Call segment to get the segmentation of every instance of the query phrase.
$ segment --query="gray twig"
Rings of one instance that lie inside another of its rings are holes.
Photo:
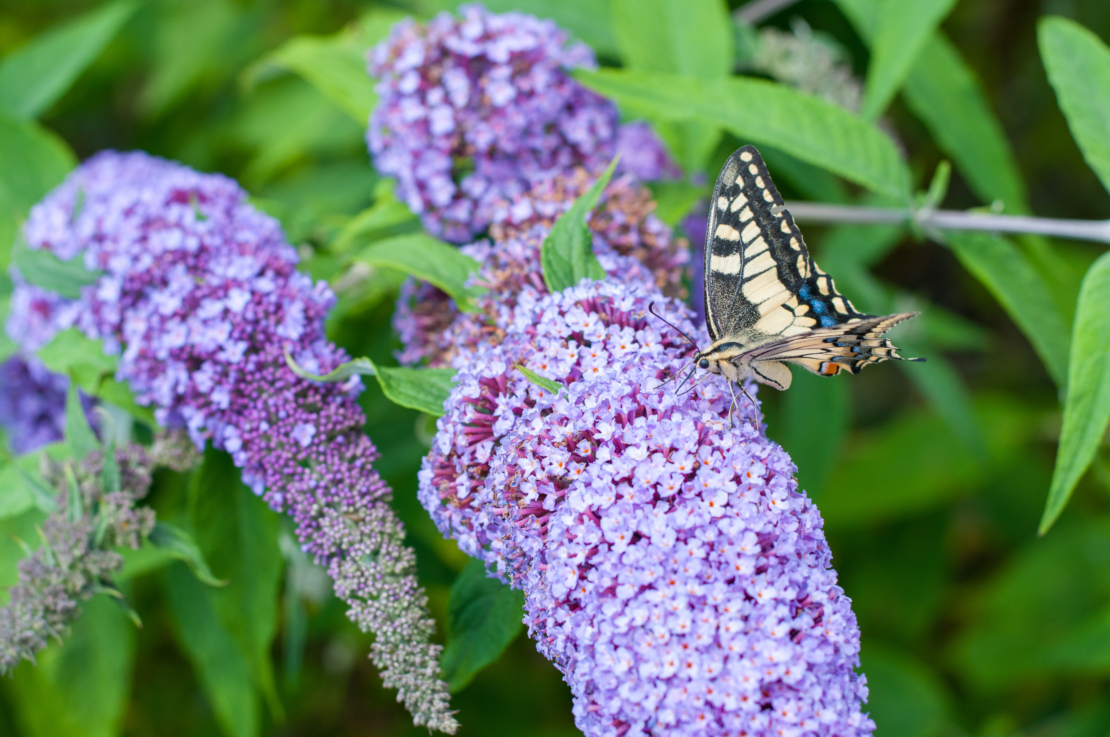
[[[752,0],[734,11],[733,16],[737,22],[754,25],[798,2],[800,0]]]
[[[921,229],[964,230],[1034,234],[1073,239],[1110,243],[1110,220],[1104,221],[1061,219],[930,209],[919,210],[863,207],[807,202],[787,202],[787,208],[797,222],[880,224],[916,223]]]

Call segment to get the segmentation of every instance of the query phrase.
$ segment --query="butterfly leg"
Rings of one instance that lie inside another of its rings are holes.
[[[739,385],[742,393],[749,401],[753,409],[753,411],[757,411],[757,406],[755,401],[744,385],[741,382]],[[754,418],[754,412],[752,422],[754,427],[758,430],[758,424]]]

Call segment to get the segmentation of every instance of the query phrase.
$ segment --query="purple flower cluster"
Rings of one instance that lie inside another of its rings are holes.
[[[303,545],[332,575],[337,592],[350,606],[349,616],[377,637],[371,655],[388,687],[396,687],[417,723],[452,733],[457,725],[448,710],[447,686],[436,677],[439,646],[429,643],[434,623],[427,614],[425,595],[416,582],[413,552],[404,546],[402,526],[389,507],[390,491],[371,466],[378,453],[363,431],[364,417],[355,400],[362,384],[355,378],[342,385],[320,384],[296,377],[285,363],[286,352],[310,372],[326,373],[348,358],[323,335],[323,317],[335,300],[329,288],[296,271],[297,252],[285,242],[277,222],[246,204],[246,194],[231,180],[145,155],[106,152],[85,163],[33,210],[24,228],[29,247],[49,249],[62,259],[82,258],[87,268],[105,272],[75,303],[58,302],[37,314],[13,310],[8,331],[27,340],[47,341],[50,331],[73,325],[120,355],[117,379],[128,382],[139,403],[153,405],[161,425],[184,426],[199,447],[208,441],[232,454],[245,479],[274,509],[291,514]],[[14,305],[38,296],[26,285],[18,287]]]
[[[17,454],[26,453],[47,444],[61,440],[64,433],[64,415],[66,392],[69,383],[67,377],[51,373],[34,355],[26,357],[17,355],[0,364],[0,425],[7,433],[12,450]]]
[[[644,181],[677,177],[681,173],[649,126],[641,122],[618,127],[616,106],[573,81],[566,70],[596,66],[591,49],[580,43],[567,45],[567,35],[552,22],[519,13],[493,14],[476,5],[460,7],[461,19],[444,12],[425,25],[404,21],[370,53],[369,73],[378,79],[379,101],[369,121],[368,143],[378,171],[398,178],[398,195],[421,218],[429,232],[461,244],[505,217],[505,202],[518,209],[527,208],[526,195],[538,182],[567,177],[578,167],[596,173],[619,152],[622,157],[621,169]]]
[[[581,166],[597,171],[613,157],[618,117],[615,106],[569,78],[566,69],[595,66],[592,51],[582,43],[567,44],[567,35],[553,23],[519,13],[491,14],[479,5],[460,7],[460,19],[443,12],[424,26],[409,20],[397,25],[389,37],[370,52],[369,72],[378,79],[379,102],[370,119],[368,142],[378,171],[398,178],[398,194],[423,220],[427,230],[450,241],[464,242],[490,223],[493,202],[523,194],[535,178]]]
[[[692,353],[681,337],[645,312],[653,299],[686,330],[692,328],[683,308],[647,287],[588,281],[554,296],[523,289],[501,344],[482,344],[462,366],[432,449],[420,474],[420,498],[442,531],[526,594],[526,623],[540,650],[562,670],[574,694],[576,723],[587,735],[708,734],[791,735],[867,735],[875,726],[860,710],[867,693],[864,677],[857,675],[859,632],[849,601],[837,585],[819,514],[795,483],[791,459],[755,425],[759,409],[741,400],[737,427],[725,421],[732,396],[715,380],[681,396],[662,382],[680,371]],[[516,366],[525,367],[563,387],[556,395],[529,381]]]
[[[546,294],[546,287],[540,273],[540,247],[555,220],[592,186],[594,179],[582,169],[576,169],[570,177],[540,179],[527,194],[513,202],[500,201],[495,209],[495,222],[490,228],[491,239],[463,246],[462,251],[483,265],[474,283],[490,290],[477,300],[479,309],[473,313],[461,313],[447,295],[430,285],[405,284],[393,320],[405,348],[397,357],[404,364],[450,365],[460,350],[472,349],[479,340],[498,340],[509,320],[505,311],[513,306],[515,294],[526,285]],[[656,284],[667,296],[684,297],[683,277],[688,266],[689,252],[685,239],[673,237],[671,230],[654,215],[655,205],[648,190],[627,174],[610,183],[589,220],[596,250],[608,274],[624,280]]]

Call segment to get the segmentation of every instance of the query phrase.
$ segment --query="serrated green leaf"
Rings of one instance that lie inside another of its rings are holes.
[[[584,278],[602,280],[607,276],[593,252],[592,235],[586,220],[610,180],[617,163],[615,158],[606,170],[588,191],[576,200],[573,205],[555,221],[541,248],[541,266],[545,283],[551,293],[557,293],[577,284]]]
[[[1025,255],[1008,240],[993,234],[969,232],[953,232],[948,236],[949,242],[958,259],[995,297],[1030,342],[1058,387],[1065,386],[1069,338],[1067,326],[1057,307],[1043,278],[1029,262]]]
[[[1072,134],[1086,161],[1099,178],[1105,188],[1110,192],[1110,50],[1094,33],[1073,21],[1058,17],[1050,17],[1041,20],[1038,27],[1038,41],[1046,70]]]
[[[0,108],[17,118],[30,119],[38,117],[66,92],[77,78],[100,54],[138,7],[132,0],[124,0],[102,6],[73,20],[50,29],[0,61]]]
[[[169,567],[165,580],[165,592],[178,638],[212,706],[217,722],[228,737],[255,737],[260,731],[260,709],[250,665],[238,646],[236,640],[217,614],[212,590],[201,584],[183,564]]]
[[[449,396],[456,371],[452,369],[436,368],[377,367],[369,358],[361,357],[345,363],[326,375],[312,374],[299,367],[290,355],[286,353],[286,363],[293,372],[299,376],[313,381],[338,382],[355,375],[375,375],[386,397],[396,404],[430,414],[437,417],[443,415],[443,406]]]
[[[880,5],[877,31],[873,44],[861,114],[867,119],[875,120],[883,113],[900,88],[922,49],[955,4],[955,0],[914,0],[910,2],[888,1]]]
[[[21,733],[30,737],[112,737],[119,734],[127,711],[135,649],[136,630],[116,604],[105,597],[94,597],[82,605],[81,616],[75,621],[62,646],[50,646],[35,656],[38,664],[24,663],[10,680],[8,693],[19,712]]]
[[[465,687],[481,669],[495,661],[522,630],[524,596],[522,592],[514,590],[495,579],[487,577],[484,565],[479,560],[471,560],[458,576],[452,586],[448,607],[448,642],[442,657],[441,664],[451,691],[456,692]]]
[[[402,235],[376,242],[357,252],[351,259],[380,267],[393,268],[434,285],[450,295],[463,310],[471,309],[471,300],[486,290],[466,285],[467,279],[480,268],[478,262],[462,253],[457,248],[421,232]]]
[[[18,120],[0,111],[0,180],[0,268],[8,265],[17,223],[25,218],[30,208],[53,187],[60,183],[76,164],[76,158],[62,139],[33,122]]]
[[[188,532],[163,520],[158,520],[147,541],[150,546],[164,552],[172,558],[185,562],[199,580],[209,586],[220,587],[227,585],[227,580],[217,578],[212,572],[199,546]]]
[[[73,457],[78,460],[83,459],[90,452],[100,449],[100,444],[88,422],[81,402],[76,384],[71,381],[67,391],[65,411],[65,438]]]
[[[1082,282],[1073,329],[1063,421],[1055,469],[1039,531],[1043,535],[1058,518],[1076,485],[1093,460],[1110,419],[1110,254],[1103,254],[1090,268]]]
[[[11,263],[20,270],[21,276],[29,283],[59,294],[67,299],[78,299],[81,295],[81,288],[96,283],[102,274],[98,272],[91,272],[86,269],[79,255],[68,261],[63,261],[46,249],[29,249],[22,237],[17,237],[11,253]]]
[[[717,80],[706,80],[685,76],[611,70],[592,71],[576,70],[574,76],[587,86],[614,100],[628,113],[642,113],[668,120],[699,120],[719,126],[747,142],[775,147],[801,160],[825,169],[871,189],[904,199],[908,197],[911,179],[909,171],[891,140],[875,127],[857,116],[828,102],[781,85],[762,80],[736,77]]]
[[[558,392],[566,387],[552,380],[542,376],[522,365],[519,364],[514,367],[532,383],[546,390],[552,394],[557,396]]]

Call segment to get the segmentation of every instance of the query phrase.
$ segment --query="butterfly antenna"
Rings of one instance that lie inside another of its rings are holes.
[[[653,309],[654,302],[649,303],[648,311],[653,315],[675,330],[691,344],[696,350],[700,350],[695,342],[687,334],[672,323],[664,318],[656,312]]]

